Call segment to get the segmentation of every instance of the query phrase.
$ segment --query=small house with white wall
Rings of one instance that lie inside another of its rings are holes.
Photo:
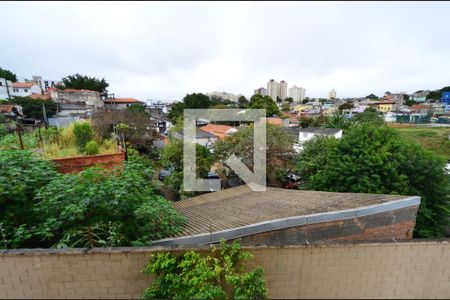
[[[303,150],[303,146],[304,142],[310,140],[316,136],[327,136],[334,137],[338,139],[342,138],[343,130],[338,128],[320,128],[316,127],[300,128],[288,128],[284,127],[285,131],[294,138],[294,151],[299,152]]]
[[[25,97],[30,96],[33,94],[42,94],[42,91],[38,84],[34,82],[13,82],[12,85],[13,92],[12,96],[16,96]]]

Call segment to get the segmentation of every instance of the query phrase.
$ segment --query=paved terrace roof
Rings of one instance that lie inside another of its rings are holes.
[[[182,232],[172,238],[151,242],[156,245],[189,245],[207,243],[211,241],[218,241],[222,238],[230,239],[267,231],[297,226],[357,217],[420,204],[420,198],[408,196],[353,193],[340,193],[311,191],[291,190],[268,187],[265,192],[252,191],[246,184],[238,187],[212,193],[205,194],[188,199],[175,202],[172,205],[178,212],[186,217],[187,221]]]

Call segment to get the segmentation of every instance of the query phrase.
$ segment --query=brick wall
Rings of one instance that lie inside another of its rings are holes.
[[[337,245],[293,246],[285,247],[252,247],[246,248],[254,254],[254,259],[250,261],[250,266],[262,265],[265,270],[265,277],[268,282],[269,294],[270,298],[448,298],[450,294],[450,244],[446,241],[409,241],[411,242]],[[137,298],[152,280],[139,272],[153,253],[163,248],[117,248],[109,251],[100,249],[50,250],[7,250],[0,254],[0,298]],[[200,248],[205,253],[205,248]]]
[[[67,158],[57,159],[52,160],[55,164],[57,168],[58,172],[66,174],[66,173],[70,173],[79,172],[89,167],[97,165],[102,166],[108,168],[119,165],[125,160],[125,155],[124,151],[119,153],[109,154],[104,154],[85,156]]]
[[[412,235],[414,229],[418,206],[412,206],[404,208],[376,214],[355,218],[293,227],[265,232],[252,235],[241,238],[242,245],[299,245],[306,244],[306,241],[311,244],[335,241],[374,241],[405,240],[412,239]]]

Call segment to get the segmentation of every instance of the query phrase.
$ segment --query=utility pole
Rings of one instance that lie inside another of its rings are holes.
[[[19,138],[21,149],[22,150],[24,150],[23,139],[22,141],[21,126],[20,124],[17,120],[16,123],[16,127]]]

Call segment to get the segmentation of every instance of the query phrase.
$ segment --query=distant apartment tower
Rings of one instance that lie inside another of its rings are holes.
[[[265,88],[261,87],[262,88],[256,89],[254,91],[254,95],[263,95],[263,96],[267,95],[267,90]]]
[[[305,89],[301,87],[297,87],[295,84],[293,87],[289,88],[288,93],[288,97],[294,98],[293,99],[293,101],[296,102],[300,102],[304,100],[305,96]]]
[[[278,97],[282,100],[286,99],[289,96],[287,95],[288,89],[288,83],[283,80],[279,83],[279,93]]]
[[[279,94],[279,83],[273,79],[271,79],[267,84],[267,95],[271,97],[272,99],[272,100],[276,101]]]
[[[334,88],[330,91],[329,90],[328,97],[330,99],[335,99],[337,94]]]

